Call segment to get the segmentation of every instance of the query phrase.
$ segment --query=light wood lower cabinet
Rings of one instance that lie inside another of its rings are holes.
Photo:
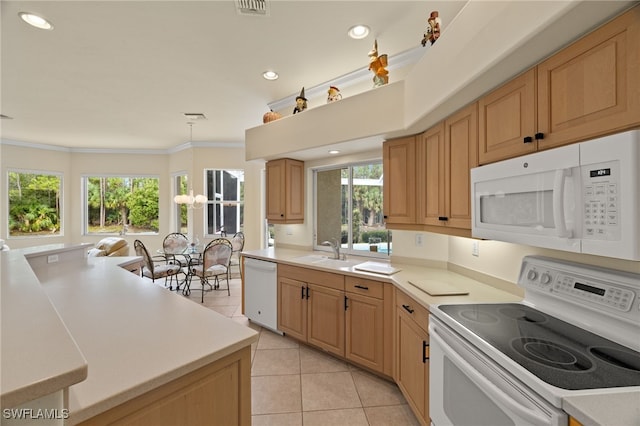
[[[321,348],[333,354],[344,357],[345,353],[344,327],[345,321],[344,296],[344,277],[341,275],[281,264],[278,268],[278,329],[295,338]]]
[[[393,373],[393,293],[394,286],[388,283],[280,264],[278,270],[278,329],[289,336],[312,345],[371,370],[391,377]]]
[[[161,426],[186,425],[251,425],[251,348],[248,346],[240,350],[158,388],[148,392],[87,420],[79,424],[84,426],[95,425]]]
[[[346,337],[345,354],[346,358],[375,371],[383,372],[385,355],[384,350],[384,342],[385,338],[384,325],[385,316],[384,283],[347,276],[346,281],[346,297],[345,301],[346,315]]]
[[[417,418],[424,425],[430,425],[429,408],[429,336],[427,331],[428,327],[428,311],[400,291],[396,291],[396,373],[395,380]]]

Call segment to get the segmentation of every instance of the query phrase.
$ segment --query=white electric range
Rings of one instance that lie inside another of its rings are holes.
[[[446,304],[432,307],[430,321],[430,415],[434,426],[567,425],[568,418],[561,408],[563,398],[568,396],[635,391],[640,391],[640,275],[541,257],[528,256],[523,259],[518,284],[526,289],[523,303],[477,304]]]

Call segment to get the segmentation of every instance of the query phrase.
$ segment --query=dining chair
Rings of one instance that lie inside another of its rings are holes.
[[[231,267],[237,266],[241,279],[242,277],[242,271],[240,254],[243,249],[245,240],[244,233],[242,232],[238,232],[231,238],[231,242],[233,250],[232,249]]]
[[[177,274],[182,271],[182,267],[178,264],[172,264],[166,263],[164,256],[153,258],[144,244],[140,240],[136,239],[134,242],[134,248],[137,255],[143,257],[142,275],[146,277],[151,278],[154,283],[156,279],[165,278],[165,288],[167,283],[167,278],[169,278],[169,289],[172,290],[172,286],[173,278],[176,277],[176,284],[178,284]],[[159,260],[163,263],[158,263]]]
[[[202,286],[202,291],[201,304],[204,300],[205,285],[211,286],[211,290],[218,289],[220,284],[219,277],[226,274],[227,290],[229,296],[230,294],[229,282],[230,264],[233,248],[231,242],[225,238],[217,238],[208,243],[203,252],[199,264],[191,265],[189,267],[190,278],[194,276],[199,278]],[[210,277],[214,279],[213,284],[209,282]],[[185,289],[190,288],[190,280]]]
[[[187,253],[189,245],[189,241],[185,234],[176,232],[168,234],[164,239],[162,244],[163,248],[163,253],[167,263],[179,264],[182,268],[188,266],[189,258]]]

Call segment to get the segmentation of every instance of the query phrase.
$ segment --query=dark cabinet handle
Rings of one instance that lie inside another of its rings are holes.
[[[301,288],[301,299],[304,299],[305,297],[305,288],[303,285]]]
[[[281,214],[280,217],[284,217],[284,214]]]
[[[403,304],[402,306],[405,310],[411,314],[415,311],[409,307],[411,306],[408,305],[405,305]]]
[[[535,138],[536,140],[540,140],[544,139],[544,134],[539,132],[535,134]]]
[[[386,219],[389,217],[386,215],[384,215],[383,218]]]
[[[429,343],[428,343],[425,341],[423,341],[423,363],[427,363],[426,362],[429,358],[426,354],[427,348],[429,347]]]
[[[348,297],[346,296],[344,296],[344,310],[346,311],[348,308]]]
[[[440,221],[448,221],[448,217],[443,216],[439,216],[438,219]]]
[[[355,288],[366,290],[370,289],[366,286],[359,285],[355,285]]]
[[[306,299],[309,299],[309,288],[307,285],[306,290]]]
[[[533,138],[530,136],[526,136],[528,137],[524,137],[523,142],[526,143],[531,143],[533,142]]]

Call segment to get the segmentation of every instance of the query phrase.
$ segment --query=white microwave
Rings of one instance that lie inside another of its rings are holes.
[[[533,246],[632,260],[640,260],[640,130],[635,130],[570,145],[471,169],[472,215],[472,236]]]

